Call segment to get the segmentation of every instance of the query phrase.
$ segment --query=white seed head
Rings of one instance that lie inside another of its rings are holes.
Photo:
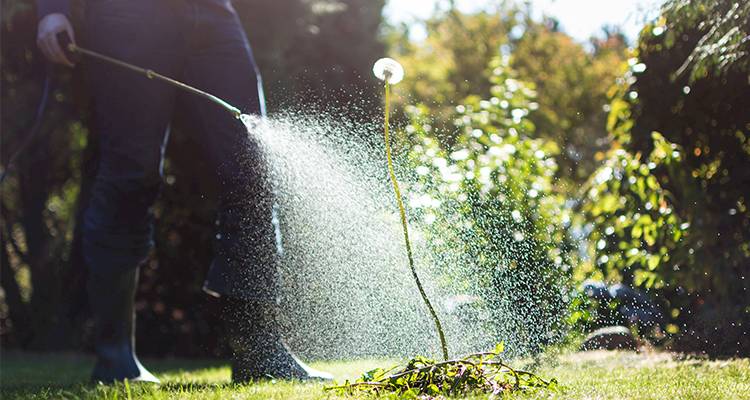
[[[404,78],[404,70],[400,63],[393,59],[389,58],[381,58],[374,63],[373,70],[374,75],[379,79],[385,81],[390,84],[397,84]]]

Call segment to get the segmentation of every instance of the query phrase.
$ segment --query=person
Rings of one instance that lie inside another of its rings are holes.
[[[267,377],[286,379],[331,379],[329,374],[309,368],[291,353],[281,337],[278,321],[278,266],[281,244],[266,167],[259,146],[242,124],[219,107],[203,99],[178,92],[174,87],[97,60],[84,63],[93,103],[93,131],[100,136],[98,168],[82,223],[84,259],[89,272],[86,286],[95,324],[95,345],[97,360],[91,379],[107,383],[125,379],[158,382],[157,378],[142,366],[135,353],[134,299],[140,265],[152,246],[152,208],[161,184],[164,150],[169,134],[170,118],[177,104],[184,104],[199,122],[202,133],[195,137],[220,186],[220,194],[214,259],[203,290],[221,298],[232,354],[232,380],[239,383]],[[64,31],[75,44],[77,32],[84,47],[174,77],[228,101],[248,113],[264,116],[265,110],[261,79],[247,39],[230,0],[87,0],[80,32],[74,31],[69,18],[70,0],[37,0],[39,15],[37,45],[51,62],[73,67],[74,63],[58,41],[57,35]]]

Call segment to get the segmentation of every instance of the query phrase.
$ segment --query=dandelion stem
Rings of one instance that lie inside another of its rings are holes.
[[[439,337],[444,360],[449,358],[447,345],[443,329],[440,320],[427,295],[422,285],[415,268],[408,230],[405,208],[403,203],[399,186],[395,174],[392,160],[389,130],[390,92],[390,84],[386,75],[385,84],[385,96],[384,127],[385,146],[388,169],[400,214],[400,218],[403,230],[406,249],[409,265],[418,290],[434,321]]]

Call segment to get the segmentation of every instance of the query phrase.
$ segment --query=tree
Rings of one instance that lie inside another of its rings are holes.
[[[621,71],[626,49],[623,35],[615,29],[604,30],[605,38],[591,38],[592,51],[587,51],[584,46],[559,30],[555,19],[544,18],[540,23],[531,18],[531,9],[516,6],[508,1],[494,8],[471,14],[463,14],[454,8],[437,13],[425,22],[428,37],[422,42],[410,42],[403,39],[408,35],[408,29],[391,39],[394,49],[410,75],[416,77],[396,88],[404,99],[412,103],[426,104],[432,109],[433,128],[444,143],[451,144],[457,134],[450,117],[453,113],[456,101],[476,93],[487,93],[492,86],[491,78],[486,69],[492,59],[502,55],[510,57],[510,65],[536,92],[534,107],[539,109],[528,117],[537,127],[535,135],[556,141],[561,147],[559,176],[572,183],[581,183],[596,167],[595,155],[607,147],[606,114],[608,91]]]
[[[363,100],[378,99],[379,87],[375,84],[371,73],[372,63],[384,53],[384,47],[378,36],[382,20],[383,0],[263,0],[251,2],[236,2],[236,8],[247,31],[265,82],[270,111],[276,111],[287,108],[298,111],[312,105],[345,113],[348,117],[368,120],[373,116],[361,111],[369,109],[351,105]]]
[[[739,2],[700,0],[669,0],[664,7],[664,17],[670,25],[678,21],[684,21],[684,26],[696,25],[701,31],[699,39],[688,56],[676,72],[678,75],[689,71],[692,79],[696,79],[710,72],[720,74],[732,70],[747,70],[750,60],[750,54],[747,43],[750,32],[750,4]],[[668,41],[676,40],[671,33],[667,35],[672,37]]]
[[[411,78],[393,89],[399,95],[395,99],[405,99],[398,106],[402,108],[407,104],[424,104],[430,107],[432,123],[440,139],[449,144],[455,139],[456,132],[453,130],[451,117],[458,102],[473,94],[480,93],[488,93],[492,85],[487,68],[491,60],[499,56],[501,46],[507,45],[510,31],[517,25],[515,14],[517,9],[504,4],[494,10],[482,11],[475,14],[464,14],[453,7],[446,11],[440,11],[424,22],[427,36],[423,42],[415,42],[408,39],[409,32],[407,28],[393,34],[391,44],[397,40],[396,55]]]
[[[604,30],[605,38],[591,38],[592,51],[588,51],[567,34],[556,30],[554,21],[545,20],[540,23],[527,20],[523,34],[515,43],[511,57],[511,64],[523,78],[532,83],[536,91],[539,110],[528,117],[537,126],[537,134],[556,141],[562,150],[559,159],[561,171],[560,176],[575,183],[583,182],[593,171],[598,163],[596,154],[605,149],[609,143],[606,123],[608,92],[622,72],[621,66],[625,60],[626,46],[623,35],[616,30]]]
[[[629,71],[623,78],[611,106],[609,125],[616,141],[608,161],[591,179],[584,208],[594,225],[591,238],[600,270],[658,294],[672,313],[672,332],[682,331],[679,340],[682,345],[716,354],[747,354],[749,347],[747,327],[750,323],[750,304],[748,294],[750,270],[750,212],[747,204],[750,191],[750,116],[750,85],[746,53],[750,46],[747,41],[735,41],[737,32],[747,32],[750,7],[728,1],[708,2],[697,1],[668,1],[662,12],[662,17],[642,30]],[[726,47],[708,55],[703,51],[716,40]]]
[[[2,284],[8,314],[3,317],[7,329],[10,324],[17,335],[2,338],[32,349],[42,350],[63,348],[72,344],[71,325],[64,315],[60,305],[65,299],[64,285],[71,282],[72,266],[69,262],[73,222],[77,211],[77,191],[70,178],[80,178],[80,166],[84,161],[84,154],[86,130],[80,118],[70,118],[77,108],[70,74],[60,74],[52,70],[45,71],[45,67],[35,49],[36,17],[29,2],[3,2],[2,33],[2,165],[7,168],[12,153],[26,141],[37,112],[38,104],[44,90],[45,73],[50,74],[49,93],[50,100],[41,129],[48,131],[43,140],[34,141],[23,156],[16,159],[15,168],[3,183],[0,201],[2,209],[1,235],[2,255]]]

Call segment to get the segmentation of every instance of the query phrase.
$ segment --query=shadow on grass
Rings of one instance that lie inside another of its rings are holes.
[[[90,381],[90,373],[95,361],[93,356],[85,354],[69,353],[44,354],[38,353],[11,352],[3,352],[0,356],[0,398],[4,398],[9,394],[18,395],[24,393],[30,394],[43,392],[56,393],[91,391],[100,386]],[[169,375],[177,376],[203,370],[218,369],[227,365],[222,360],[188,359],[148,359],[143,362],[154,373],[158,376]],[[199,380],[192,382],[188,380],[182,382],[169,382],[159,386],[160,390],[174,391],[185,390],[218,389],[231,385],[228,381],[212,383]]]

